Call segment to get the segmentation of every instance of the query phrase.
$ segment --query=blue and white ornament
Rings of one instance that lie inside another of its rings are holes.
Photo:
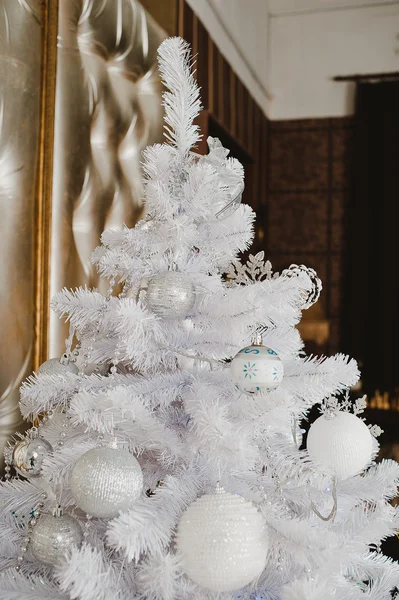
[[[270,392],[276,390],[282,381],[284,372],[283,364],[277,353],[272,349],[266,346],[259,344],[255,344],[241,349],[233,359],[231,365],[231,373],[232,379],[238,389],[243,392],[249,395],[258,394],[265,392]]]

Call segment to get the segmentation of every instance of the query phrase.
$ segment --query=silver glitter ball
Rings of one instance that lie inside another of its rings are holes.
[[[203,495],[191,504],[183,514],[178,525],[176,543],[186,575],[203,588],[218,592],[230,592],[243,588],[260,575],[265,568],[268,549],[268,540],[264,518],[254,505],[239,495],[224,492],[223,488],[217,488],[216,493]]]
[[[182,318],[188,315],[195,303],[195,288],[190,278],[185,274],[175,271],[166,271],[168,272],[157,274],[149,279],[146,294],[146,302],[151,311],[160,316],[166,318]]]
[[[86,513],[98,518],[112,518],[118,516],[120,511],[126,511],[132,508],[136,500],[140,497],[143,487],[143,475],[140,465],[134,456],[129,451],[105,447],[100,447],[88,451],[78,459],[72,470],[69,483],[72,493],[77,505]]]
[[[78,368],[74,363],[70,362],[63,363],[57,358],[53,358],[46,361],[38,368],[37,373],[48,375],[60,375],[70,372],[68,373],[78,374]]]
[[[81,546],[83,538],[83,534],[81,526],[74,518],[67,514],[56,516],[48,514],[43,514],[33,528],[30,540],[30,544],[29,548],[33,556],[40,562],[48,566],[55,566],[65,555],[73,545]]]
[[[28,478],[40,476],[41,468],[43,460],[46,456],[53,451],[51,444],[46,439],[39,437],[33,439],[25,438],[16,444],[13,451],[13,465],[16,471],[21,475]]]

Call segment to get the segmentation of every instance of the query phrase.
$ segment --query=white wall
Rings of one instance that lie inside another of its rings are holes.
[[[354,84],[333,82],[331,78],[336,75],[389,72],[399,70],[399,2],[383,2],[376,0],[270,0],[269,8],[271,13],[269,17],[271,35],[269,61],[270,66],[269,83],[273,98],[268,107],[268,116],[273,119],[284,119],[350,115],[353,109]]]
[[[270,119],[290,119],[349,115],[353,110],[354,84],[333,82],[331,78],[337,75],[399,71],[399,0],[187,0],[202,21],[221,51]]]
[[[215,42],[234,70],[247,87],[264,111],[268,114],[268,104],[269,100],[268,85],[268,0],[186,0],[201,20]]]

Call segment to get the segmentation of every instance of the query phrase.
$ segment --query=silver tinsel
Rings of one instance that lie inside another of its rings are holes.
[[[62,362],[57,358],[53,358],[46,361],[38,368],[37,373],[48,375],[58,375],[68,373],[68,372],[76,374],[78,373],[78,368],[74,363],[65,361],[66,362]]]
[[[106,447],[101,447],[90,450],[80,457],[73,467],[70,478],[70,487],[74,498],[78,506],[86,513],[98,518],[112,518],[117,516],[119,512],[129,510],[140,496],[143,488],[143,475],[140,465],[133,455],[128,451]]]
[[[53,449],[51,445],[46,439],[39,437],[33,439],[26,437],[15,445],[13,452],[12,461],[15,470],[21,475],[28,478],[40,476],[42,461]]]
[[[54,515],[46,514],[41,516],[32,531],[29,548],[33,556],[40,562],[48,566],[54,566],[59,562],[73,545],[81,545],[83,538],[83,534],[82,529],[77,520],[67,514],[57,513]]]
[[[194,286],[190,278],[185,274],[175,271],[166,271],[168,272],[157,274],[149,279],[146,294],[146,302],[151,311],[162,317],[173,318],[182,318],[188,315],[194,305],[195,299],[195,293]]]

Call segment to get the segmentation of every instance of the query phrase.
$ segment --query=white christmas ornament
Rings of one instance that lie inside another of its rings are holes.
[[[250,395],[258,393],[274,391],[279,386],[283,379],[284,370],[282,361],[274,350],[262,345],[253,345],[241,349],[231,362],[231,377],[238,389],[245,393]]]
[[[194,286],[190,278],[186,275],[177,271],[170,270],[164,273],[157,274],[150,278],[148,282],[145,300],[150,310],[159,316],[166,318],[181,318],[186,317],[194,305],[195,299],[195,291]]]
[[[100,447],[88,451],[78,459],[72,470],[69,483],[74,498],[79,508],[92,516],[102,518],[112,518],[118,516],[119,512],[129,510],[140,496],[143,488],[143,474],[139,463],[131,453],[125,450],[106,447]]]
[[[338,479],[343,479],[353,476],[363,470],[371,461],[373,450],[373,439],[368,428],[364,422],[352,413],[337,411],[334,415],[322,415],[310,427],[307,440],[307,448],[310,458],[318,463],[332,468],[335,472]]]
[[[48,375],[58,375],[68,373],[78,374],[78,370],[77,366],[73,363],[69,361],[61,361],[57,358],[53,358],[46,361],[38,368],[37,373]]]
[[[34,438],[26,437],[17,443],[14,448],[12,458],[12,463],[16,471],[21,475],[28,478],[32,477],[36,477],[40,475],[42,462],[46,456],[53,451],[51,444],[46,439],[36,436]]]
[[[83,535],[82,529],[77,520],[67,514],[63,514],[61,509],[57,509],[53,514],[45,514],[41,516],[32,531],[29,548],[33,556],[40,562],[48,566],[54,566],[61,560],[73,545],[81,546]]]
[[[204,588],[217,592],[227,592],[239,589],[248,584],[261,574],[265,567],[268,548],[265,520],[253,504],[240,496],[224,492],[223,488],[217,488],[216,493],[204,495],[191,504],[182,515],[178,527],[176,539],[177,548],[181,556],[186,575],[196,583]]]

